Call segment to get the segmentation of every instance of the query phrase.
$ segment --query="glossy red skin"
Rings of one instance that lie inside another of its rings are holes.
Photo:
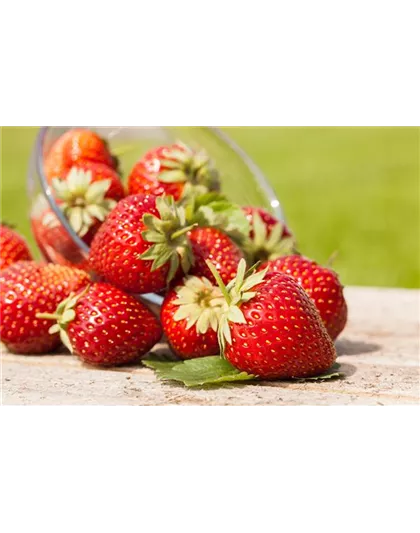
[[[79,356],[83,361],[93,365],[108,366],[116,366],[132,362],[147,354],[162,337],[162,330],[158,320],[155,316],[145,305],[126,293],[107,283],[94,283],[89,288],[87,293],[80,298],[75,307],[76,318],[69,324],[67,331],[75,354]]]
[[[208,260],[214,264],[222,279],[225,284],[229,283],[236,275],[239,262],[245,256],[241,250],[228,236],[221,231],[215,228],[204,228],[198,227],[189,232],[189,236],[192,246],[195,262],[189,273],[190,275],[201,276],[205,277],[214,282],[216,281],[205,261]]]
[[[51,326],[51,321],[36,318],[36,313],[54,313],[59,303],[69,296],[71,292],[76,292],[88,284],[89,278],[87,274],[80,270],[58,265],[40,265],[32,261],[15,263],[0,273],[0,304],[2,312],[2,318],[0,326],[0,338],[10,351],[22,354],[41,354],[50,352],[57,348],[60,343],[59,334],[51,335],[47,332]]]
[[[314,261],[298,255],[291,255],[282,257],[276,260],[270,261],[260,266],[260,270],[268,267],[273,272],[283,272],[293,277],[303,288],[315,304],[319,312],[328,332],[334,341],[344,329],[347,322],[348,309],[343,292],[343,288],[336,273],[330,269],[322,267]]]
[[[92,242],[89,257],[90,266],[100,277],[119,288],[126,291],[141,294],[152,292],[158,292],[166,288],[169,265],[165,264],[153,272],[151,271],[152,261],[144,261],[139,257],[152,246],[142,238],[142,232],[146,230],[143,220],[143,215],[149,213],[160,218],[156,205],[156,196],[139,194],[127,197],[119,202],[115,209],[109,215],[96,234]]]
[[[32,256],[26,241],[21,235],[12,229],[4,225],[0,224],[0,270],[6,268],[13,263],[23,260],[31,260]]]
[[[328,370],[333,364],[336,358],[336,351],[313,303],[302,288],[289,276],[277,273],[269,273],[264,281],[254,289],[257,294],[253,299],[241,305],[247,324],[229,324],[232,337],[232,344],[226,344],[225,357],[238,369],[257,376],[261,379],[284,379],[316,376]]]
[[[148,152],[145,156],[136,163],[129,176],[128,181],[128,186],[129,194],[151,194],[157,196],[168,195],[172,195],[175,200],[179,200],[184,189],[185,183],[181,182],[177,183],[164,183],[159,181],[160,172],[171,170],[162,163],[163,160],[172,160],[165,155],[166,151],[175,149],[184,152],[184,147],[175,144],[167,146],[161,146]]]
[[[257,212],[265,224],[267,229],[267,237],[269,237],[272,229],[275,225],[279,223],[279,220],[270,213],[264,209],[248,206],[242,208],[245,213],[250,224],[251,229],[250,236],[252,238],[254,237],[253,226],[253,215]],[[290,231],[285,224],[282,235],[282,238],[293,236]]]
[[[80,249],[72,239],[60,222],[58,226],[51,227],[43,223],[45,217],[50,217],[54,216],[56,218],[51,209],[46,209],[39,218],[31,217],[31,229],[38,246],[46,260],[60,265],[76,267],[85,270],[89,269],[88,262]],[[100,225],[99,224],[92,227],[91,229],[83,238],[88,245],[92,240],[96,232]]]
[[[216,332],[209,328],[205,334],[198,334],[195,325],[187,330],[187,319],[175,321],[173,317],[179,307],[173,303],[178,297],[176,290],[171,290],[165,298],[161,308],[161,322],[167,340],[175,354],[184,360],[213,355],[218,355],[220,351]]]
[[[44,171],[49,182],[55,177],[61,177],[65,176],[72,166],[83,161],[88,161],[102,163],[112,168],[116,167],[115,160],[111,154],[106,143],[94,132],[84,129],[73,129],[66,132],[55,141],[45,158],[44,165]]]

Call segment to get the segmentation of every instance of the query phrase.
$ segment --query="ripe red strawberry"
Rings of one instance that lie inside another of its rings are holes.
[[[69,296],[72,291],[77,291],[85,286],[89,281],[88,275],[80,270],[53,264],[41,265],[31,261],[21,261],[12,265],[0,273],[0,304],[2,312],[2,318],[0,326],[0,338],[10,351],[23,354],[38,354],[47,353],[53,350],[61,343],[58,335],[51,335],[47,332],[51,324],[46,320],[42,320],[36,317],[37,312],[53,313],[60,301]]]
[[[219,354],[219,348],[217,336],[217,327],[224,302],[223,296],[219,288],[203,277],[189,276],[167,294],[161,307],[161,321],[165,335],[174,352],[182,359],[188,359]]]
[[[32,258],[27,242],[21,235],[5,224],[0,224],[0,270],[1,270],[7,267],[11,264],[21,260],[31,260]]]
[[[53,178],[52,184],[57,198],[57,202],[76,234],[89,244],[100,225],[119,200],[125,196],[124,189],[119,176],[114,170],[103,164],[88,161],[78,163],[62,178]]]
[[[38,246],[47,261],[66,266],[74,266],[88,271],[88,266],[87,259],[83,252],[73,240],[70,235],[52,210],[43,195],[39,195],[34,203],[31,213],[31,229]],[[88,233],[84,238],[88,241],[94,237]]]
[[[116,161],[110,152],[106,142],[95,133],[86,129],[73,129],[66,132],[55,141],[48,153],[44,162],[44,169],[46,176],[49,182],[56,177],[64,177],[72,167],[82,161],[88,161],[102,163],[112,168],[116,168]]]
[[[336,358],[335,348],[324,326],[314,305],[305,292],[292,277],[284,274],[261,271],[245,276],[245,261],[241,261],[236,278],[225,288],[219,279],[228,307],[223,313],[219,323],[218,334],[222,352],[228,361],[237,368],[261,379],[282,379],[312,377],[323,373],[332,366]],[[213,266],[209,263],[215,275],[218,275]]]
[[[148,152],[134,167],[128,179],[129,194],[152,194],[156,196],[171,195],[177,200],[181,198],[186,184],[205,186],[207,190],[219,190],[219,184],[218,175],[205,151],[196,151],[178,141],[177,145],[161,146]]]
[[[314,261],[298,255],[290,255],[268,262],[261,266],[261,269],[268,267],[271,272],[283,272],[293,277],[303,288],[315,304],[328,332],[334,341],[343,330],[347,322],[347,306],[343,292],[343,288],[336,273],[328,268],[322,267]]]
[[[208,259],[214,264],[224,283],[228,283],[231,279],[235,277],[239,262],[244,256],[240,248],[224,233],[218,229],[214,228],[204,228],[198,227],[190,231],[188,235],[191,242],[194,258],[194,264],[190,271],[190,275],[203,276],[211,280],[215,281],[211,272],[206,263]]]
[[[139,194],[121,200],[99,229],[92,242],[89,258],[92,269],[105,280],[126,291],[138,293],[158,292],[166,288],[167,284],[177,273],[181,264],[183,272],[187,273],[193,260],[190,242],[186,234],[191,227],[186,227],[185,212],[182,207],[176,206],[172,197],[158,197]]]
[[[92,365],[109,366],[117,366],[131,362],[148,353],[160,339],[162,335],[162,329],[156,317],[145,305],[126,293],[107,283],[94,283],[78,294],[69,296],[66,300],[62,301],[53,314],[41,314],[43,318],[54,320],[58,322],[50,328],[50,333],[55,335],[59,333],[62,341],[71,352],[77,355],[84,361]]]
[[[269,259],[274,259],[282,255],[293,248],[294,240],[292,235],[288,227],[277,219],[270,213],[262,208],[250,207],[244,207],[243,210],[247,217],[250,227],[250,235],[243,247],[248,257],[250,264],[254,264],[259,261],[263,261]]]

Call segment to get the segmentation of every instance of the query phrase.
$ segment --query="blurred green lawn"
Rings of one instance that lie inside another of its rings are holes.
[[[408,287],[419,287],[419,128],[253,128],[228,128],[229,134],[255,159],[272,183],[285,211],[288,222],[297,235],[301,251],[321,262],[325,262],[334,250],[339,253],[334,265],[345,284]],[[36,135],[35,128],[2,128],[2,218],[16,224],[33,245],[27,216],[28,204],[26,189],[26,178],[29,155]]]

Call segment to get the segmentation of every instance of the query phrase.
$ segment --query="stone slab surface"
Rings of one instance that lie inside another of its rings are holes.
[[[345,290],[350,312],[348,325],[337,345],[341,369],[345,375],[344,379],[322,382],[295,383],[283,382],[267,382],[248,384],[229,384],[216,388],[187,389],[180,385],[160,382],[155,379],[153,372],[139,364],[111,370],[102,370],[86,366],[73,356],[63,354],[43,356],[24,356],[8,354],[2,349],[2,405],[11,405],[247,405],[399,405],[420,403],[419,341],[420,327],[420,291],[414,290],[364,288],[350,287]],[[165,345],[159,345],[156,350],[166,350]]]

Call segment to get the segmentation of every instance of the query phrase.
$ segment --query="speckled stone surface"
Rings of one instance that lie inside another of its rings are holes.
[[[2,348],[2,405],[9,405],[261,405],[387,405],[420,403],[419,341],[420,303],[420,291],[414,290],[364,288],[349,287],[346,291],[350,314],[347,328],[337,343],[338,360],[346,377],[334,381],[299,383],[281,382],[224,385],[218,388],[187,389],[178,384],[157,382],[152,371],[140,365],[123,367],[116,370],[101,370],[85,366],[76,358],[69,355],[27,356],[11,355]],[[156,350],[166,350],[165,345],[159,345]]]

